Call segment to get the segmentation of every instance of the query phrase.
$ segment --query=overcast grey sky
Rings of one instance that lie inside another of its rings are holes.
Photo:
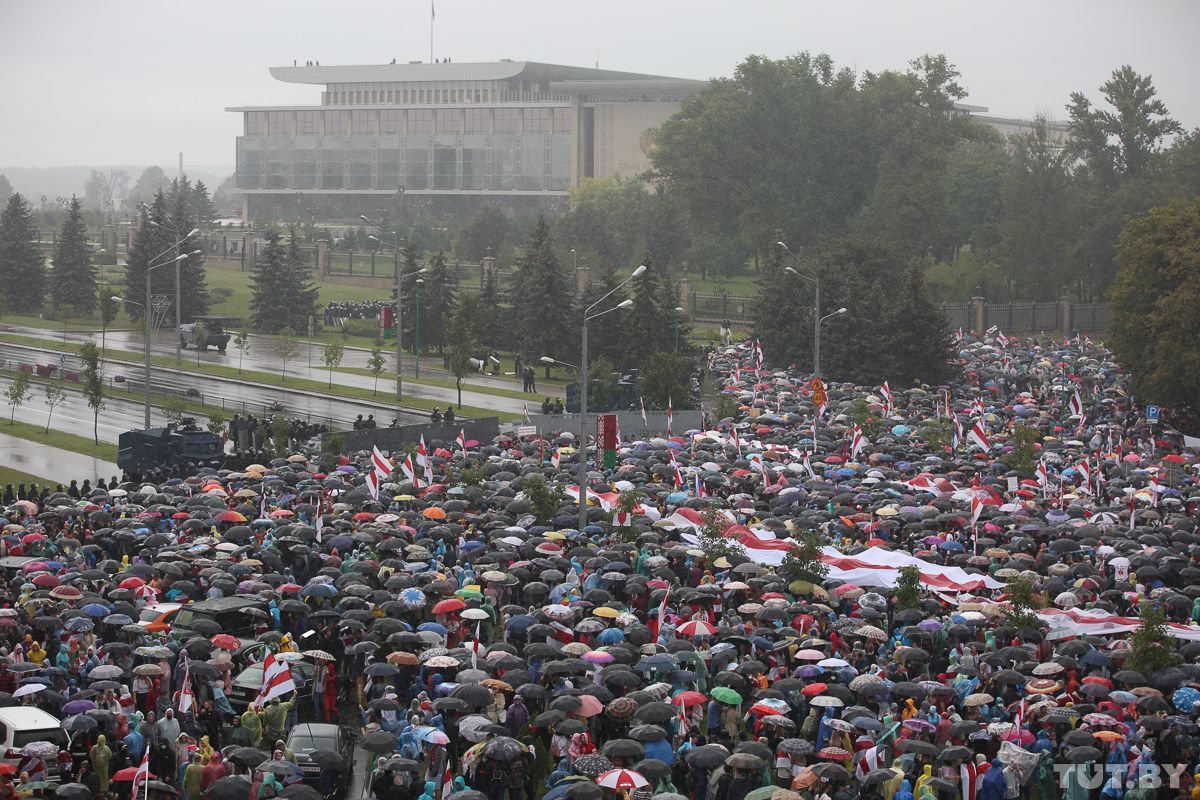
[[[804,50],[829,53],[838,64],[861,70],[903,69],[910,59],[924,53],[945,53],[961,72],[970,103],[989,107],[991,114],[1027,118],[1040,111],[1063,120],[1070,91],[1081,90],[1098,100],[1098,87],[1123,63],[1152,76],[1160,96],[1185,128],[1200,127],[1200,46],[1200,3],[1195,0],[1010,0],[1000,3],[877,0],[873,2],[612,0],[584,2],[555,0],[436,0],[434,56],[460,62],[517,59],[606,68],[688,78],[727,76],[750,53],[778,59]],[[4,74],[0,167],[158,163],[172,175],[179,151],[192,166],[232,168],[241,116],[223,111],[228,105],[317,103],[319,88],[275,82],[267,67],[316,59],[324,64],[382,63],[430,58],[430,4],[428,0],[287,2],[209,0],[201,3],[56,0],[0,0],[0,74]]]

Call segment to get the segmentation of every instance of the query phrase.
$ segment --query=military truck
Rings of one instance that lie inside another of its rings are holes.
[[[197,426],[195,418],[184,418],[179,424],[170,423],[164,428],[133,430],[120,434],[117,464],[128,476],[140,476],[154,469],[192,466],[219,469],[224,465],[225,455],[221,437]]]
[[[226,352],[231,335],[223,326],[236,324],[240,318],[221,316],[199,316],[191,323],[179,326],[178,331],[181,347],[186,349],[189,344],[196,344],[203,352],[209,347],[216,347],[221,354]],[[204,333],[203,343],[198,342],[195,326],[202,326]]]

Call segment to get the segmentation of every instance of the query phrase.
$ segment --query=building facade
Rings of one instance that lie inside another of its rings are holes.
[[[236,144],[238,189],[244,193],[243,217],[287,219],[312,217],[354,219],[358,214],[377,215],[381,207],[402,197],[406,209],[469,217],[484,203],[499,203],[512,212],[564,209],[567,190],[584,177],[619,175],[630,178],[649,168],[657,128],[680,108],[681,100],[707,82],[529,62],[504,61],[488,63],[420,63],[354,66],[299,66],[270,69],[277,80],[323,86],[319,106],[251,106],[226,109],[243,115],[243,132]]]

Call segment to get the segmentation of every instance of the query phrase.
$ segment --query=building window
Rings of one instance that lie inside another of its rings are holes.
[[[513,108],[497,108],[494,112],[494,133],[499,134],[514,134],[520,132],[520,110]]]
[[[246,112],[245,117],[245,136],[262,136],[267,134],[267,120],[268,116],[266,112]]]
[[[298,111],[296,114],[296,135],[320,135],[320,112],[314,111]]]
[[[525,134],[545,134],[550,132],[550,109],[544,108],[525,108],[524,131]]]
[[[268,120],[268,129],[267,133],[272,136],[288,136],[292,134],[292,112],[286,112],[275,111],[271,112],[267,112]]]
[[[394,110],[387,110],[379,112],[379,134],[396,134],[405,133],[402,129],[403,124],[402,111]]]
[[[459,113],[458,109],[448,110],[439,109],[435,111],[436,132],[440,134],[457,135],[459,132]]]
[[[328,111],[324,113],[324,135],[342,135],[349,132],[349,112],[343,111]]]
[[[465,109],[465,134],[484,134],[489,133],[488,126],[488,111],[485,109],[473,109]]]
[[[408,122],[408,134],[416,134],[427,135],[433,133],[433,114],[431,110],[423,109],[418,109],[409,111]]]
[[[359,136],[372,136],[376,133],[375,126],[375,115],[379,112],[356,110],[351,112],[351,130],[354,135]]]
[[[571,133],[571,122],[570,109],[564,108],[557,108],[553,110],[553,133],[561,135]]]

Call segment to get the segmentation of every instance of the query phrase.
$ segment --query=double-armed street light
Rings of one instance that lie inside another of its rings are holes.
[[[814,375],[821,376],[820,355],[821,351],[820,338],[821,323],[830,317],[847,313],[847,309],[843,307],[832,313],[822,317],[820,311],[820,286],[819,273],[808,264],[793,253],[788,248],[781,240],[775,244],[795,260],[808,274],[802,273],[791,267],[785,267],[783,271],[812,282],[814,286],[814,318],[815,322],[814,335]]]
[[[590,320],[619,309],[630,308],[634,302],[628,298],[612,308],[593,314],[589,313],[599,304],[646,271],[646,265],[639,265],[627,279],[586,308],[583,315],[582,332],[581,362],[578,367],[544,355],[540,360],[548,364],[557,364],[579,370],[580,425],[579,454],[579,528],[581,532],[587,524],[587,508],[586,489],[587,467],[587,431],[586,426],[587,408],[588,361],[587,350],[588,332],[587,325]]]
[[[369,235],[369,239],[384,245],[389,245],[394,248],[395,258],[396,290],[396,313],[395,317],[396,341],[396,403],[402,401],[402,305],[402,284],[404,279],[421,274],[426,274],[428,270],[424,268],[407,273],[403,273],[400,255],[404,239],[390,236],[383,231],[381,223],[376,223],[364,215],[359,215],[361,219],[376,228],[377,234]]]

